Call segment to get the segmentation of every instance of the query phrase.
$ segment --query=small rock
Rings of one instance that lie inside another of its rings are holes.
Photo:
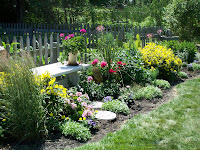
[[[114,120],[116,118],[116,114],[112,112],[108,111],[98,111],[96,115],[94,116],[98,119],[105,120]]]

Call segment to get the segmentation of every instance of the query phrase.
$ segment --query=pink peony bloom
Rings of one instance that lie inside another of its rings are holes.
[[[62,33],[61,32],[60,37],[64,37],[64,33]]]
[[[82,92],[78,92],[77,91],[76,96],[82,96]]]
[[[70,34],[68,35],[69,39],[74,37],[74,34]]]
[[[86,34],[86,30],[85,29],[81,29],[80,32],[84,34],[85,32]]]
[[[74,103],[71,103],[72,110],[73,109],[74,109],[78,106]]]
[[[117,72],[112,69],[111,70],[110,68],[109,73],[112,73],[110,74]]]
[[[122,62],[120,60],[118,63],[117,61],[117,65],[122,65]]]
[[[92,63],[90,64],[95,65],[98,63],[98,59],[94,59]]]
[[[85,107],[87,106],[87,103],[86,102],[82,102],[81,105]]]
[[[107,62],[101,62],[101,67],[104,68],[107,64]]]
[[[90,82],[94,79],[93,78],[92,76],[88,76],[87,81]]]
[[[66,35],[65,40],[68,40],[70,38],[67,36]]]
[[[82,100],[79,96],[77,99],[78,102],[81,102]]]
[[[122,64],[123,66],[127,64],[125,63]]]
[[[88,109],[92,109],[94,107],[92,105],[88,105]]]

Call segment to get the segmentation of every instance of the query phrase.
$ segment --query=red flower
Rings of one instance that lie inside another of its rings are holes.
[[[101,67],[104,68],[107,64],[107,62],[101,62]]]
[[[122,64],[123,66],[127,64],[125,63]]]
[[[111,70],[110,68],[109,73],[113,74],[111,73],[115,73],[117,72],[112,69]]]
[[[122,65],[122,62],[120,60],[118,63],[117,61],[117,65]]]

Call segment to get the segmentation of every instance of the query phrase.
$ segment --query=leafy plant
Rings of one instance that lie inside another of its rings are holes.
[[[183,78],[188,78],[188,76],[186,72],[181,71],[178,73],[178,77]]]
[[[121,113],[127,115],[131,112],[130,111],[126,103],[123,102],[118,100],[111,100],[113,101],[108,101],[103,104],[102,107],[103,110],[107,110],[117,113]]]
[[[155,80],[153,81],[153,85],[159,88],[164,89],[169,89],[170,87],[170,83],[168,81],[160,79]]]
[[[32,58],[25,54],[20,57],[18,55],[14,55],[9,59],[9,63],[3,64],[1,65],[5,65],[4,70],[3,70],[5,74],[4,79],[4,88],[2,96],[1,105],[6,106],[1,113],[5,123],[7,124],[5,129],[7,134],[12,136],[18,141],[30,140],[37,139],[43,137],[46,133],[46,129],[45,110],[42,104],[42,96],[40,92],[41,86],[35,81],[35,77],[31,69],[34,65]]]
[[[158,97],[162,97],[162,92],[158,87],[150,86],[146,86],[148,87],[144,87],[140,89],[136,92],[134,96],[135,98],[135,99],[139,100],[142,99],[146,99],[150,100],[157,97],[160,98]]]
[[[64,136],[69,136],[74,138],[75,139],[79,141],[86,141],[90,139],[91,139],[91,134],[89,130],[90,129],[86,127],[82,124],[77,122],[72,121],[68,121],[64,123],[63,123],[60,128],[62,132],[62,134],[66,135]]]
[[[184,42],[172,41],[166,41],[168,42],[164,42],[162,43],[168,47],[166,48],[171,48],[172,50],[175,54],[176,55],[180,58],[181,58],[182,61],[190,63],[193,62],[197,51],[196,45],[194,43],[190,42],[182,41]]]

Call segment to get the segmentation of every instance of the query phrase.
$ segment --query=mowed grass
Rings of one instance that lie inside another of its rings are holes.
[[[157,109],[145,115],[140,115],[133,118],[123,125],[121,129],[114,133],[110,133],[103,139],[101,141],[84,145],[74,149],[79,150],[131,150],[135,149],[139,150],[148,149],[165,149],[163,150],[180,149],[186,150],[195,149],[200,149],[200,77],[196,78],[198,79],[189,80],[177,86],[176,86],[178,94],[176,98],[172,100],[168,103],[161,106]]]

